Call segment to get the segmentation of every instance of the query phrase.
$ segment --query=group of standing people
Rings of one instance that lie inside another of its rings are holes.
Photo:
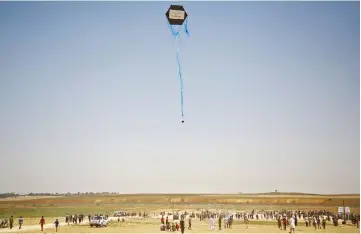
[[[283,217],[280,215],[277,220],[278,228],[281,230],[286,230],[288,224],[290,227],[290,233],[294,233],[298,223],[298,217],[292,215],[287,221],[287,217],[285,214]],[[323,229],[326,229],[326,218],[324,217],[321,218],[320,216],[315,216],[309,217],[305,216],[304,219],[306,227],[312,227],[312,226],[316,229],[321,229],[321,224]]]
[[[181,219],[179,223],[175,222],[170,223],[167,215],[166,219],[165,220],[163,214],[161,218],[161,223],[160,230],[163,231],[167,230],[170,231],[178,231],[180,228],[181,233],[183,234],[185,230],[185,226],[184,215],[181,215]],[[191,218],[189,218],[188,224],[189,222],[188,229],[191,230],[192,225]]]
[[[22,216],[20,216],[18,220],[19,230],[22,228],[23,222],[24,220]],[[11,216],[9,222],[9,226],[11,230],[14,226],[14,218],[15,217]]]
[[[11,216],[9,222],[9,226],[11,230],[14,226],[14,218],[15,217]],[[21,215],[18,220],[19,230],[21,229],[23,224],[23,219]]]
[[[39,222],[41,231],[43,231],[44,230],[45,220],[44,216],[42,216]],[[22,227],[24,220],[22,216],[20,216],[18,220],[19,230],[23,228]],[[9,222],[9,226],[11,230],[14,226],[14,218],[15,217],[11,216]],[[57,233],[59,225],[60,224],[58,219],[56,219],[54,223],[56,230]]]
[[[306,217],[304,218],[306,226],[307,227],[311,227],[311,224],[314,228],[315,229],[321,229],[321,225],[323,229],[326,229],[326,221],[325,217],[320,218],[320,216],[313,216],[311,217]],[[336,219],[333,219],[335,224]],[[335,226],[337,226],[336,224]]]
[[[72,222],[74,224],[82,223],[84,219],[84,215],[83,214],[79,214],[78,216],[78,214],[72,215],[72,214],[70,215],[66,214],[65,221],[69,226],[70,222]],[[89,213],[88,219],[89,217],[89,221],[90,221],[90,217],[91,217]]]
[[[177,231],[180,229],[182,234],[183,232],[184,234],[185,226],[184,215],[181,215],[181,219],[178,225],[178,222],[174,222],[170,223],[167,215],[166,219],[165,220],[163,215],[162,214],[161,221],[161,225],[160,229],[163,231],[167,230],[170,231]],[[188,222],[188,230],[191,230],[192,228],[192,219],[193,218],[189,217]]]

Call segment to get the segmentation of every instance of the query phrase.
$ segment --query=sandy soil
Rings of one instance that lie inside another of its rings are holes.
[[[258,209],[299,209],[303,210],[326,209],[335,213],[344,200],[347,207],[350,205],[352,212],[358,213],[360,209],[360,195],[317,195],[283,194],[274,195],[260,194],[231,194],[225,195],[169,194],[129,194],[127,195],[109,195],[54,197],[30,197],[19,199],[0,199],[0,218],[8,218],[13,214],[17,225],[17,219],[21,214],[24,218],[24,224],[23,229],[13,228],[0,229],[0,233],[9,232],[40,232],[39,222],[41,215],[45,215],[46,223],[44,232],[55,232],[54,222],[57,217],[60,222],[59,232],[72,233],[96,233],[109,232],[159,233],[159,219],[133,220],[124,222],[113,222],[104,228],[90,228],[86,221],[81,225],[65,225],[65,214],[79,213],[90,214],[97,212],[102,212],[110,214],[117,210],[141,212],[145,211],[151,216],[162,211],[183,210],[197,212],[202,209],[213,211],[226,209],[236,211]],[[260,223],[251,221],[249,228],[245,229],[244,225],[235,223],[233,229],[214,231],[218,233],[255,233],[259,232],[276,233],[288,233],[277,229],[276,221],[267,221]],[[297,227],[297,232],[305,233],[326,232],[360,233],[360,229],[348,225],[337,227],[330,225],[324,230],[316,230],[304,227],[304,223]],[[200,222],[194,219],[193,230],[186,230],[186,233],[201,233],[210,232],[208,222]]]
[[[12,229],[8,228],[0,229],[0,233],[17,232],[19,233],[28,232],[40,231],[40,225],[24,225],[23,224],[22,229],[19,229],[17,224],[15,222],[15,227]],[[50,218],[46,219],[46,222],[52,221],[52,223],[46,223],[44,226],[44,231],[49,230],[53,230],[50,232],[55,232],[55,227],[54,223],[56,218],[50,219],[48,219]],[[68,225],[64,222],[60,222],[60,226],[63,227]],[[84,227],[87,223],[89,222],[84,220]],[[79,226],[80,228],[80,225]]]
[[[90,227],[87,222],[81,225],[68,225],[63,222],[60,223],[59,232],[64,233],[167,233],[159,231],[159,220],[157,219],[132,220],[128,220],[125,222],[120,222],[116,221],[116,218],[109,218],[113,221],[107,227],[99,228]],[[187,229],[185,233],[206,233],[210,232],[223,233],[283,233],[287,234],[288,231],[279,230],[275,221],[271,221],[267,224],[262,225],[250,223],[247,229],[244,224],[236,222],[232,229],[226,229],[218,230],[218,223],[216,223],[216,229],[213,231],[210,230],[209,221],[204,221],[194,220],[192,223],[192,230]],[[302,222],[296,229],[296,233],[359,233],[360,229],[350,225],[342,225],[338,227],[335,227],[329,224],[327,225],[326,230],[316,230],[310,227],[305,227]],[[40,232],[40,225],[25,225],[22,230],[14,229],[0,229],[0,232],[27,233],[31,233]],[[55,232],[54,224],[45,224],[44,233],[51,233]]]

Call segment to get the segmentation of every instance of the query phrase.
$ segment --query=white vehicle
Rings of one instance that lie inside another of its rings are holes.
[[[125,212],[118,211],[114,212],[113,216],[116,217],[123,217],[127,216],[126,213],[126,212]]]
[[[92,226],[99,227],[106,227],[108,223],[108,221],[105,217],[101,216],[95,216],[90,219],[90,227],[94,227]]]

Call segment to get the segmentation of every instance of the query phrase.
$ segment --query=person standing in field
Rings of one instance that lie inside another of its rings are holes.
[[[162,214],[161,220],[161,224],[164,225],[164,216]]]
[[[287,225],[287,221],[285,215],[283,218],[283,230],[286,230]]]
[[[219,230],[221,230],[221,225],[222,217],[220,214],[218,220]]]
[[[58,231],[59,223],[58,219],[56,219],[54,223],[55,224],[56,232]]]
[[[294,233],[295,231],[295,219],[291,216],[290,220],[289,218],[290,232],[288,233]]]
[[[213,214],[210,218],[210,229],[213,230],[214,230],[214,226],[215,222],[214,223]]]
[[[318,229],[321,229],[321,225],[320,227],[321,224],[321,221],[319,216],[317,216],[317,225]]]
[[[228,227],[231,228],[232,228],[233,220],[233,215],[231,215],[229,220],[228,223]]]
[[[316,223],[317,223],[316,217],[313,217],[313,225],[314,229],[317,229]]]
[[[308,217],[307,216],[304,218],[306,227],[308,227],[309,223],[308,225]]]
[[[43,231],[43,227],[45,223],[45,220],[43,215],[42,218],[41,218],[39,223],[41,227],[41,231]]]
[[[23,220],[22,216],[20,216],[19,221],[19,230],[22,228]]]
[[[183,234],[185,229],[185,224],[183,216],[182,217],[180,222],[180,226],[181,232]]]
[[[189,217],[189,224],[188,229],[191,230],[192,223],[191,222],[191,217]]]
[[[244,218],[245,228],[248,229],[249,220],[247,215],[245,215]]]
[[[277,223],[278,221],[278,227],[281,231],[282,229],[281,216],[278,216]]]
[[[13,224],[14,220],[12,215],[10,218],[9,224],[10,222],[10,229],[14,228],[13,227]]]
[[[325,231],[326,225],[326,220],[323,216],[322,221],[322,226]]]

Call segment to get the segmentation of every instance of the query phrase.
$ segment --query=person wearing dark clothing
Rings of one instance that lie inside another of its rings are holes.
[[[278,227],[281,231],[282,229],[281,217],[279,217],[277,221],[278,221]]]
[[[23,220],[22,216],[20,216],[19,221],[19,229],[21,229],[22,228]]]
[[[56,230],[56,233],[58,231],[59,223],[58,219],[57,218],[55,222],[54,222]]]
[[[324,230],[326,227],[326,219],[324,217],[322,220],[322,226]]]
[[[10,229],[14,228],[13,227],[13,224],[14,220],[12,215],[10,218],[9,224],[10,222]]]
[[[219,229],[220,231],[221,229],[222,218],[220,214],[218,221]]]
[[[180,222],[180,226],[181,232],[183,234],[185,229],[185,223],[183,218]]]
[[[318,229],[321,229],[321,222],[320,217],[317,217],[317,225]]]

